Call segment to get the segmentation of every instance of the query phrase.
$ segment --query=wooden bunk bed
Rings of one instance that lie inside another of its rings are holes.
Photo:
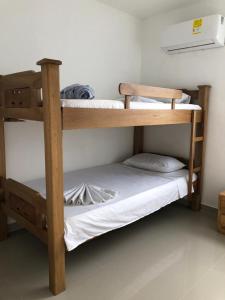
[[[36,63],[41,66],[41,72],[28,71],[0,77],[0,198],[0,240],[7,239],[7,216],[11,216],[20,224],[48,245],[49,259],[49,283],[50,289],[55,296],[65,289],[65,256],[64,233],[64,221],[62,139],[63,130],[86,128],[135,127],[134,134],[134,154],[141,153],[143,149],[144,126],[176,124],[191,124],[189,168],[189,178],[193,177],[193,173],[198,173],[198,179],[195,183],[195,192],[192,194],[192,180],[189,180],[188,189],[188,195],[192,209],[199,210],[201,205],[202,184],[207,123],[208,105],[210,86],[205,85],[199,86],[197,90],[192,91],[184,90],[187,94],[191,95],[193,100],[201,106],[203,110],[176,110],[175,100],[172,101],[171,110],[158,110],[130,109],[131,96],[155,97],[176,99],[181,97],[183,91],[130,84],[120,84],[120,93],[125,96],[124,109],[97,109],[61,107],[60,98],[59,69],[60,61],[48,59],[44,59]],[[30,120],[43,122],[44,128],[45,150],[46,184],[46,200],[37,192],[22,184],[6,177],[4,123],[8,121],[20,121],[23,120]],[[196,148],[201,143],[201,149]]]

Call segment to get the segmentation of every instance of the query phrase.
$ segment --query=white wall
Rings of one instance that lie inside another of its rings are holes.
[[[98,98],[116,98],[118,94],[118,83],[124,81],[138,82],[140,78],[141,61],[140,32],[140,22],[133,17],[93,0],[38,0],[22,0],[18,1],[8,0],[0,0],[1,40],[0,38],[1,58],[0,66],[1,74],[5,74],[28,69],[38,69],[34,62],[44,57],[60,59],[64,62],[61,68],[61,87],[75,82],[91,84],[95,89]],[[84,168],[90,166],[114,162],[122,159],[132,152],[132,129],[107,129],[64,132],[64,158],[65,170]],[[16,179],[25,180],[39,177],[44,174],[44,168],[43,135],[42,124],[33,122],[6,124],[7,175]]]
[[[191,19],[217,13],[225,15],[225,0],[219,0],[209,1],[207,0],[194,5],[152,17],[144,22],[142,39],[143,45],[143,50],[142,82],[158,86],[195,88],[199,84],[210,84],[212,87],[209,111],[209,125],[206,158],[206,164],[204,184],[204,203],[210,206],[217,207],[217,200],[218,192],[225,189],[225,136],[224,132],[225,124],[225,81],[224,77],[225,63],[225,48],[186,53],[170,56],[163,53],[160,49],[160,32],[169,24],[177,23]],[[172,126],[164,127],[148,128],[146,132],[146,139],[145,150],[158,151],[162,152],[188,156],[189,147],[188,140],[188,131],[187,126]]]

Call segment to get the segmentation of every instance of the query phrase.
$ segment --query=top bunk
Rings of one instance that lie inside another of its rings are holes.
[[[31,120],[36,121],[44,121],[47,116],[49,117],[49,111],[59,110],[61,115],[57,117],[61,122],[61,128],[65,130],[87,128],[102,128],[119,127],[142,126],[180,124],[187,124],[192,122],[193,114],[193,110],[196,114],[196,121],[199,123],[203,121],[204,115],[208,109],[208,102],[210,86],[206,85],[199,86],[196,90],[180,90],[126,83],[119,84],[119,92],[124,97],[124,101],[112,100],[60,100],[59,67],[61,61],[44,59],[36,63],[41,66],[41,72],[28,71],[0,76],[0,111],[1,119],[5,121]],[[161,104],[138,102],[131,102],[131,96],[140,96],[148,98],[156,98],[171,99],[171,103],[167,104]],[[176,99],[181,99],[183,91],[187,94],[191,96],[191,104],[176,104]]]

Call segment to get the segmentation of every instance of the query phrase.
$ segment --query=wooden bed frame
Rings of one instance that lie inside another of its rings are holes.
[[[64,234],[64,219],[62,141],[62,131],[81,128],[102,128],[134,126],[134,154],[143,152],[144,126],[175,124],[191,124],[189,170],[190,179],[195,171],[199,174],[195,192],[192,194],[192,181],[189,179],[188,192],[189,198],[192,209],[199,210],[201,205],[201,198],[206,132],[207,126],[208,103],[210,86],[199,86],[198,90],[190,91],[184,90],[202,107],[202,111],[186,110],[176,110],[176,105],[173,99],[170,110],[135,110],[129,109],[131,96],[136,95],[146,97],[173,98],[181,98],[182,92],[178,90],[159,88],[130,84],[121,84],[119,88],[121,94],[125,96],[125,109],[110,109],[62,108],[60,101],[59,69],[60,61],[48,59],[44,59],[36,63],[41,66],[41,72],[30,71],[0,76],[0,240],[7,239],[7,216],[11,217],[41,240],[48,245],[49,259],[49,283],[50,289],[55,296],[65,290],[65,257]],[[39,193],[11,179],[6,179],[5,142],[4,133],[4,123],[8,121],[19,121],[22,120],[31,120],[44,122],[46,183],[47,199],[42,198]],[[200,141],[202,147],[196,156],[197,145]]]

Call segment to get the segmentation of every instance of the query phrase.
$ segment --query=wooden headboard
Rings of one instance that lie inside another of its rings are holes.
[[[159,98],[172,99],[171,108],[175,110],[175,99],[179,99],[182,98],[182,92],[181,90],[165,88],[148,86],[144,85],[127,83],[120,83],[119,87],[119,91],[121,95],[125,96],[125,108],[129,110],[130,106],[131,96],[140,96],[150,98]]]
[[[42,85],[41,76],[41,72],[29,71],[24,71],[26,72],[21,72],[3,76],[0,76],[0,106],[10,108],[24,108],[35,107],[40,106],[42,102],[41,99],[41,91]]]

